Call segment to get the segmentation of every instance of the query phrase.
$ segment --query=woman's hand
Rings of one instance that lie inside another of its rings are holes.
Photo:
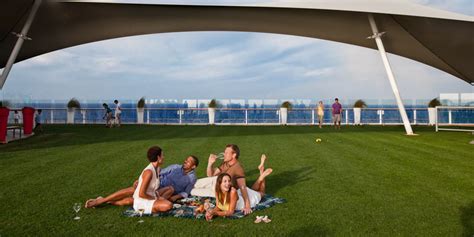
[[[207,211],[206,212],[205,217],[207,221],[211,221],[213,217],[214,213],[213,215],[213,210],[209,210]]]

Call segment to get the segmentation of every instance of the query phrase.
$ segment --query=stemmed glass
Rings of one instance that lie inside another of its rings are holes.
[[[220,160],[224,159],[224,152],[219,152],[221,153],[218,153],[216,157],[218,158],[216,159],[222,159]]]
[[[81,207],[81,203],[74,203],[73,207],[73,211],[74,209],[76,216],[75,214],[74,220],[80,220],[80,217],[76,214],[80,211]]]
[[[140,215],[140,221],[139,219],[138,223],[143,223],[144,221],[142,218],[143,215],[145,210],[143,209],[138,209],[139,217]]]

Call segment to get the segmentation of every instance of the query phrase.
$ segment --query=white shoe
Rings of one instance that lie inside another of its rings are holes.
[[[268,216],[264,216],[262,219],[263,222],[267,223],[271,222],[271,219],[268,218]]]

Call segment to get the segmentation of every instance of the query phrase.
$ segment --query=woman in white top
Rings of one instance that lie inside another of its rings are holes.
[[[159,196],[158,191],[160,182],[159,180],[160,166],[163,164],[164,156],[161,148],[157,146],[154,146],[148,149],[147,156],[150,163],[142,172],[139,178],[138,185],[133,195],[133,207],[135,211],[143,210],[143,213],[148,214],[160,212],[166,212],[172,208],[172,203],[169,201]]]

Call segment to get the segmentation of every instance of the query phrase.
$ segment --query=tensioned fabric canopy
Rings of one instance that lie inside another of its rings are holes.
[[[83,2],[77,1],[57,1],[45,0],[40,7],[27,36],[33,39],[24,43],[16,62],[60,49],[91,42],[120,37],[155,33],[197,31],[238,31],[276,33],[317,38],[377,49],[375,42],[366,38],[373,34],[369,24],[368,13],[373,13],[379,30],[386,33],[382,37],[386,51],[424,63],[453,75],[469,83],[474,83],[474,17],[438,10],[401,0],[344,0],[340,1],[330,0],[317,1],[310,3],[280,3],[230,6],[212,5],[140,4]],[[4,67],[17,39],[11,32],[20,32],[27,17],[34,0],[1,0],[0,5],[1,18],[0,23],[0,67]]]

